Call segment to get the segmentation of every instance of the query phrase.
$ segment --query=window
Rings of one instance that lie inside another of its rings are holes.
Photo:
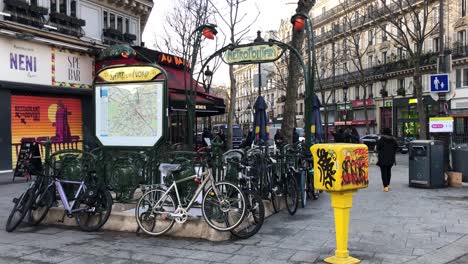
[[[385,52],[382,52],[382,63],[385,64],[387,63],[387,51],[383,51]]]
[[[373,90],[373,84],[371,84],[373,83],[369,84],[368,88],[368,92],[367,94],[368,98],[373,98],[374,95]]]
[[[397,92],[400,95],[404,95],[403,93],[405,90],[405,79],[398,79]]]
[[[55,13],[59,13],[74,17],[78,16],[77,15],[77,0],[51,0],[50,3],[50,12]],[[37,0],[33,1],[31,1],[31,4],[33,4],[37,5]]]
[[[373,65],[373,57],[374,56],[370,55],[368,57],[368,66],[370,69]]]
[[[465,69],[456,69],[456,88],[458,89],[463,88],[467,88],[468,86],[468,68],[463,68]]]
[[[435,37],[433,40],[433,51],[435,52],[439,52],[440,48],[439,49],[440,45],[440,39],[439,37]]]
[[[383,25],[382,28],[382,42],[387,41],[387,25]]]
[[[368,33],[368,43],[369,45],[373,45],[373,43],[374,35],[372,30],[369,30]]]
[[[121,32],[125,32],[123,30],[123,18],[121,16],[117,16],[117,30]]]
[[[398,57],[400,60],[404,58],[405,57],[404,52],[402,47],[398,47],[400,48],[397,48]]]
[[[360,99],[360,88],[361,87],[357,86],[355,88],[355,99],[358,100]]]
[[[466,31],[464,30],[460,31],[458,31],[457,34],[457,43],[458,41],[460,45],[465,45],[466,43]]]
[[[466,10],[466,4],[467,0],[460,0],[461,2],[461,17],[465,17],[467,13]]]
[[[109,28],[109,23],[108,18],[109,20],[109,15],[107,11],[104,11],[103,14],[103,28],[105,29]]]

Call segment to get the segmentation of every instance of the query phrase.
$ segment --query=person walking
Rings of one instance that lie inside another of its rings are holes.
[[[355,143],[356,144],[360,143],[360,137],[358,132],[356,128],[354,127],[352,127],[351,130],[351,143]]]
[[[337,143],[344,143],[344,133],[342,128],[337,129],[337,127],[335,127],[335,131],[332,132],[332,134],[334,138],[334,142]]]
[[[274,141],[277,147],[280,147],[284,142],[284,138],[282,134],[281,129],[278,129],[276,132],[276,133],[274,137]]]
[[[380,167],[383,186],[383,191],[388,193],[390,186],[389,188],[391,177],[391,169],[395,162],[395,158],[398,147],[397,141],[395,139],[391,134],[390,128],[386,128],[383,130],[383,134],[379,140],[377,141],[376,146],[378,154],[378,160],[377,165]]]

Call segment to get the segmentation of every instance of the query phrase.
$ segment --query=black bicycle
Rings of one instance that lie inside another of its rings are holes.
[[[238,238],[246,239],[256,234],[261,228],[263,224],[265,216],[265,208],[261,197],[258,193],[258,178],[253,173],[252,167],[247,164],[246,163],[244,152],[239,150],[230,150],[223,155],[223,157],[227,166],[228,170],[233,170],[238,172],[238,184],[243,192],[246,199],[246,213],[244,219],[240,225],[234,229],[230,230],[231,234]]]
[[[298,172],[294,165],[294,159],[291,158],[291,156],[295,155],[295,149],[290,145],[284,145],[281,149],[277,156],[275,170],[273,174],[273,178],[272,182],[275,200],[279,201],[280,197],[284,196],[284,200],[288,211],[290,215],[294,215],[297,210],[299,202],[299,197],[298,184],[295,176]]]

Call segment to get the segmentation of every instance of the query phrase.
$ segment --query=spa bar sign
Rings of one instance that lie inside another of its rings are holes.
[[[28,83],[47,85],[51,85],[51,52],[50,47],[29,42],[6,38],[0,38],[0,80],[5,81]]]
[[[256,45],[249,44],[235,47],[231,50],[230,48],[225,52],[224,57],[225,62],[229,64],[245,64],[257,62],[271,62],[277,60],[281,56],[284,51],[279,47],[275,45],[270,45],[264,44],[260,45],[256,44]]]

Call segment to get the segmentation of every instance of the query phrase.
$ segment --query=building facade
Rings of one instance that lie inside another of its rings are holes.
[[[402,37],[397,28],[384,19],[390,12],[392,16],[398,16],[407,9],[399,7],[392,1],[368,0],[364,1],[350,0],[324,0],[317,2],[310,15],[313,19],[313,27],[315,35],[315,50],[317,55],[318,75],[315,88],[320,96],[331,99],[325,101],[325,106],[330,109],[336,109],[333,125],[338,126],[344,125],[356,127],[361,134],[370,133],[378,133],[384,128],[390,128],[396,137],[418,137],[420,129],[429,129],[419,127],[413,83],[413,69],[408,52],[391,36]],[[464,83],[465,69],[467,65],[466,31],[468,26],[465,0],[430,1],[412,0],[408,2],[419,10],[421,18],[426,10],[427,17],[426,30],[427,35],[422,47],[423,51],[421,62],[423,93],[423,101],[429,117],[439,115],[440,110],[437,96],[430,93],[429,74],[437,73],[440,48],[440,38],[444,38],[449,75],[452,92],[447,94],[449,113],[455,117],[455,136],[461,142],[467,142],[468,90],[468,85]],[[416,31],[414,21],[409,18],[401,28],[406,29],[405,35]],[[445,31],[443,37],[439,32],[439,23],[443,23]],[[440,17],[439,10],[439,3],[444,3],[444,13]],[[400,4],[407,1],[395,1]],[[355,43],[361,45],[356,49]]]
[[[141,34],[154,3],[149,0],[91,1],[81,0],[6,0],[0,2],[0,87],[0,162],[0,171],[8,171],[15,167],[21,143],[27,141],[43,141],[47,138],[51,138],[53,150],[69,148],[82,148],[82,144],[92,144],[93,134],[91,130],[93,119],[92,87],[95,70],[95,57],[100,50],[111,44],[126,43],[133,45],[141,45]]]

